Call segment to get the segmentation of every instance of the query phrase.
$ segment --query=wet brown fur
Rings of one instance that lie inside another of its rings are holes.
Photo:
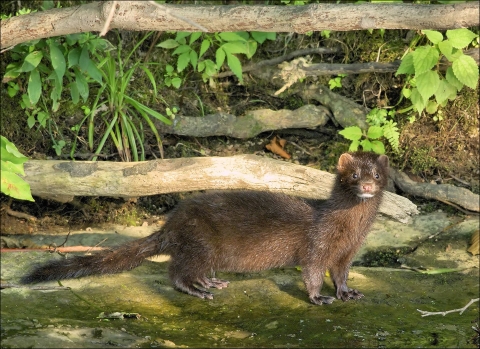
[[[247,191],[227,191],[202,194],[183,201],[178,205],[162,228],[151,235],[96,254],[51,261],[38,267],[20,280],[25,283],[116,273],[137,267],[148,257],[160,254],[170,254],[169,276],[176,289],[201,298],[214,298],[207,288],[224,288],[229,282],[210,277],[214,271],[243,272],[252,272],[281,267],[298,265],[302,267],[302,275],[311,301],[316,304],[331,303],[334,298],[320,294],[325,272],[329,270],[336,289],[336,297],[345,301],[364,296],[358,291],[347,287],[346,282],[351,262],[362,243],[375,217],[388,177],[388,158],[370,153],[358,152],[343,154],[339,160],[334,188],[328,200],[315,202],[278,193]],[[361,198],[356,194],[371,193],[371,198]]]

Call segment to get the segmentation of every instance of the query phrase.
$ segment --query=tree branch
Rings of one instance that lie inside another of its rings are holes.
[[[167,4],[158,7],[149,2],[135,1],[117,1],[115,12],[109,27],[135,31],[197,31],[202,28],[209,32],[244,31],[286,32],[305,33],[309,31],[334,30],[339,31],[374,29],[449,29],[479,26],[480,22],[478,15],[480,6],[478,2],[442,5],[403,4],[315,4],[300,6],[225,5],[221,6],[173,5]],[[89,3],[84,5],[49,10],[2,20],[1,25],[0,49],[4,49],[27,41],[82,32],[101,31],[105,26],[113,1]]]
[[[134,162],[83,162],[44,160],[30,160],[25,163],[25,179],[30,185],[33,195],[54,199],[56,195],[65,196],[95,196],[134,197],[186,191],[229,189],[265,190],[290,194],[313,199],[328,199],[334,180],[334,174],[290,163],[252,155],[242,155],[229,157],[210,157],[167,159],[156,161]],[[380,212],[402,222],[407,222],[410,215],[417,213],[416,206],[406,198],[387,192],[381,205]]]

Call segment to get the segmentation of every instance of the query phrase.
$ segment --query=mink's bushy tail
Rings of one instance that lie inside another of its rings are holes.
[[[156,232],[150,236],[129,242],[112,249],[98,252],[88,256],[75,256],[64,259],[56,259],[45,264],[37,266],[28,274],[21,278],[20,282],[24,284],[53,280],[76,278],[92,275],[98,275],[118,273],[125,270],[129,270],[137,267],[143,262],[145,258],[160,254],[165,250],[166,242],[159,238],[160,232]]]

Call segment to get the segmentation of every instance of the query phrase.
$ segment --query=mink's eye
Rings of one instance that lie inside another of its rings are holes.
[[[358,178],[358,174],[357,173],[353,173],[352,176],[353,179],[357,179]]]
[[[378,180],[380,177],[381,176],[377,173],[375,173],[374,176],[374,178]]]

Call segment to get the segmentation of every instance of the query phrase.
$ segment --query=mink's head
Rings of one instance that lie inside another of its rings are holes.
[[[353,152],[351,153],[345,153],[340,156],[337,167],[337,183],[341,188],[353,194],[362,199],[368,199],[383,191],[388,182],[388,175],[389,161],[387,156],[368,152]]]

